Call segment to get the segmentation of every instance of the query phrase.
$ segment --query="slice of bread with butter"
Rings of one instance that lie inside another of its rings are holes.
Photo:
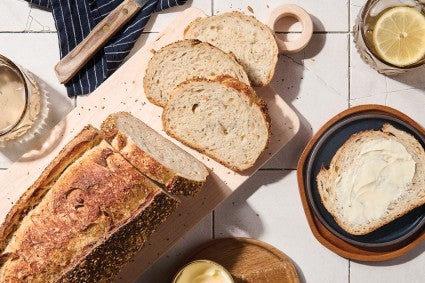
[[[319,193],[323,204],[341,228],[352,235],[363,235],[369,233],[398,218],[415,208],[425,204],[425,152],[421,144],[411,135],[388,124],[384,124],[381,131],[371,130],[360,132],[351,136],[338,150],[332,159],[328,169],[322,168],[316,178]]]

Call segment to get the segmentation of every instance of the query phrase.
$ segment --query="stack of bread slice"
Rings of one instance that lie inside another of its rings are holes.
[[[272,79],[277,61],[278,50],[273,32],[265,25],[253,17],[239,12],[230,12],[219,15],[197,19],[185,29],[184,40],[172,43],[155,52],[148,65],[144,79],[144,90],[149,101],[164,108],[162,119],[165,132],[186,145],[212,158],[235,171],[242,171],[252,167],[267,146],[270,138],[270,121],[266,103],[255,92],[252,86],[263,86],[268,84]]]

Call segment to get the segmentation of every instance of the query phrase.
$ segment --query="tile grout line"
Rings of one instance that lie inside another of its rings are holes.
[[[56,31],[16,31],[2,30],[4,31],[0,31],[0,34],[54,34],[58,32]],[[346,34],[347,32],[348,31],[314,31],[313,34]],[[278,31],[275,33],[280,34],[299,34],[302,32],[298,31],[286,32],[282,31],[280,32]],[[158,32],[160,31],[144,31],[140,34],[160,33]]]
[[[298,169],[294,168],[281,168],[278,167],[274,168],[261,168],[257,170],[259,171],[295,171]]]
[[[43,33],[48,34],[57,33],[57,31],[49,31],[45,30],[41,31],[33,30],[35,31],[22,31],[4,30],[0,30],[0,34],[8,34],[6,33],[15,34],[22,34],[26,33],[43,34]],[[159,33],[159,31],[142,31],[141,34],[148,34],[155,33]]]
[[[213,209],[211,215],[211,236],[214,241],[215,238],[215,209]],[[211,0],[211,15],[214,15],[214,0]]]
[[[45,31],[47,30],[39,31],[9,31],[5,30],[7,31],[0,31],[0,34],[8,34],[6,33],[15,34],[50,34],[57,33],[57,31]]]
[[[352,282],[351,281],[351,260],[348,260],[348,283]]]
[[[313,34],[347,34],[347,31],[313,31]],[[287,32],[281,31],[277,31],[274,33],[281,34],[300,34],[303,32],[297,31]]]
[[[350,108],[351,102],[351,29],[350,25],[351,21],[351,0],[348,0],[348,35],[347,33],[348,41],[348,75],[347,73],[348,79],[348,96],[347,107]]]
[[[211,15],[214,15],[214,0],[211,0]]]
[[[348,96],[347,107],[350,108],[351,106],[351,37],[349,33],[348,36],[348,71],[348,75],[347,73],[348,79]]]
[[[348,43],[347,47],[348,49],[348,75],[347,73],[348,79],[348,96],[347,107],[350,108],[351,102],[351,25],[350,27],[351,21],[351,0],[348,0],[348,35],[347,33]],[[352,260],[348,259],[348,275],[347,273],[348,279],[348,283],[352,282],[351,281],[351,261]]]

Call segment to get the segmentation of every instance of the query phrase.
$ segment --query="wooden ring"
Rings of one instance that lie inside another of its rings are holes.
[[[267,24],[274,32],[274,26],[276,22],[280,19],[284,17],[292,17],[298,20],[302,24],[303,28],[301,35],[299,39],[294,41],[286,41],[282,40],[275,36],[279,51],[279,53],[284,54],[295,53],[300,51],[307,45],[311,38],[313,31],[313,26],[311,18],[305,10],[299,6],[294,4],[285,4],[275,7],[271,12]]]

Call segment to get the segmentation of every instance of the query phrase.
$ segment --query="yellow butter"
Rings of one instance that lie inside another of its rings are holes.
[[[373,220],[379,219],[388,207],[390,203],[400,197],[404,188],[410,185],[415,173],[415,162],[412,157],[403,145],[397,141],[382,138],[368,141],[360,145],[359,153],[345,170],[341,172],[336,181],[336,188],[337,196],[340,200],[342,205],[341,210],[344,217],[353,223],[358,224]]]
[[[176,276],[173,283],[232,283],[234,282],[232,278],[228,272],[220,265],[214,262],[205,260],[199,260],[191,263],[185,266]]]

